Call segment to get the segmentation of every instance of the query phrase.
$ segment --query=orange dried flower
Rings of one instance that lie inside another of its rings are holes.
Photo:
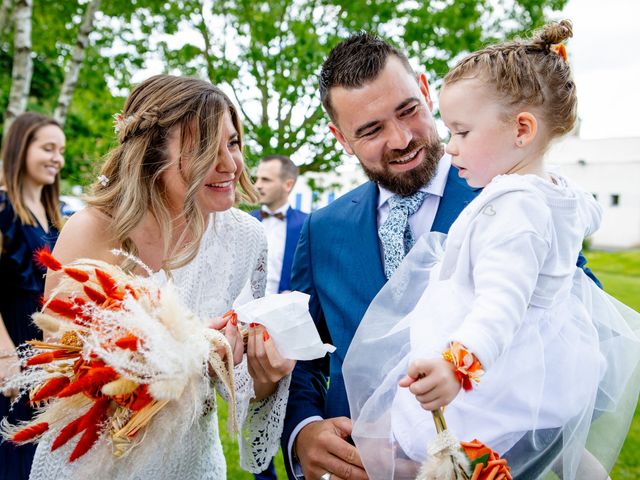
[[[68,386],[70,382],[69,378],[65,376],[60,376],[52,378],[45,383],[31,398],[31,402],[34,403],[45,400],[53,396],[55,396],[62,390]]]
[[[27,360],[26,365],[29,366],[40,365],[53,362],[54,360],[75,358],[79,356],[79,352],[63,349],[59,349],[48,352],[45,352],[35,355]]]
[[[82,419],[78,425],[78,431],[84,430],[84,432],[71,454],[68,462],[72,462],[86,453],[95,443],[98,439],[102,429],[101,425],[106,417],[110,402],[108,398],[97,399],[91,409],[80,419]]]
[[[73,320],[81,313],[79,308],[77,304],[72,301],[60,299],[61,298],[54,298],[50,300],[47,306],[50,310],[57,314],[70,319]]]
[[[557,44],[555,44],[550,47],[550,50],[559,55],[564,61],[565,62],[567,62],[567,51],[565,45],[561,43]]]
[[[454,373],[461,383],[462,387],[466,391],[472,390],[472,382],[479,383],[481,377],[484,373],[481,362],[476,358],[474,354],[465,348],[461,343],[453,341],[448,349],[442,355],[445,360],[453,364],[456,368]]]
[[[115,300],[123,300],[124,295],[119,289],[116,280],[110,275],[106,272],[96,267],[95,271],[96,277],[100,284],[105,294],[109,297]]]
[[[49,427],[49,423],[43,422],[42,423],[30,424],[26,427],[15,433],[11,438],[12,441],[16,443],[21,443],[28,442],[41,435],[47,431]]]
[[[85,285],[83,288],[84,293],[88,296],[87,297],[95,303],[99,305],[101,305],[106,301],[107,297],[100,292],[90,287]]]
[[[138,346],[142,344],[142,339],[132,334],[128,334],[115,341],[115,345],[123,349],[128,349],[134,351],[138,351]]]
[[[80,431],[80,425],[85,417],[81,416],[68,424],[62,428],[58,435],[55,439],[51,447],[51,451],[54,451],[63,445]]]
[[[510,468],[507,464],[506,459],[501,459],[497,452],[496,452],[475,438],[470,442],[461,442],[461,447],[471,462],[472,474],[471,480],[513,480],[510,472]]]
[[[82,270],[70,267],[66,267],[63,269],[66,274],[77,281],[81,283],[83,283],[89,280],[89,274]]]
[[[34,252],[34,260],[37,265],[45,269],[50,269],[54,271],[58,271],[62,268],[62,264],[58,260],[54,258],[48,246],[44,246]]]
[[[57,396],[60,398],[67,397],[82,392],[89,394],[95,390],[99,390],[103,385],[116,379],[119,375],[113,368],[108,366],[106,367],[93,367],[86,373],[59,392]]]

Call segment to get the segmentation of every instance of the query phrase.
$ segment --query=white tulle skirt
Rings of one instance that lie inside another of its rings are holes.
[[[597,479],[611,469],[621,447],[637,402],[639,388],[640,316],[602,291],[577,268],[571,294],[550,309],[530,307],[510,347],[492,366],[470,393],[462,391],[444,411],[448,427],[461,441],[477,438],[507,458],[515,478],[539,478],[552,469],[564,479],[584,478],[585,469]],[[358,329],[345,359],[343,371],[354,426],[352,435],[371,479],[413,478],[427,454],[426,445],[436,434],[431,412],[424,411],[410,391],[397,386],[412,359],[438,357],[447,347],[451,334],[465,318],[473,299],[473,291],[451,280],[439,280],[439,272],[444,236],[433,234],[422,237],[394,275],[373,301]]]

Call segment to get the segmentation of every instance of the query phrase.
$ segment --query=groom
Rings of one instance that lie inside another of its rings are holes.
[[[341,369],[349,345],[368,306],[418,237],[429,231],[446,232],[459,213],[479,192],[460,178],[439,140],[432,112],[432,102],[425,74],[415,74],[405,55],[380,39],[367,33],[357,33],[334,47],[323,65],[320,77],[320,97],[331,121],[329,129],[348,154],[356,156],[371,181],[343,196],[325,208],[311,214],[303,227],[293,266],[292,289],[310,294],[310,311],[324,340],[333,343],[337,348],[330,358],[298,362],[293,372],[282,441],[289,478],[361,480],[367,477],[356,449],[350,442],[351,420]]]
[[[367,478],[356,450],[350,443],[351,421],[341,370],[343,361],[352,338],[369,304],[391,275],[414,240],[430,230],[446,232],[459,213],[479,193],[459,178],[439,139],[432,113],[432,102],[425,74],[415,75],[404,54],[376,37],[365,33],[359,33],[337,45],[325,61],[320,76],[320,97],[331,121],[329,128],[348,154],[356,155],[371,181],[350,192],[323,209],[311,214],[304,226],[294,260],[292,288],[311,294],[310,310],[325,341],[331,341],[337,348],[330,358],[298,363],[293,373],[282,441],[290,478],[303,475],[307,479],[328,478],[327,472],[339,478],[354,480]]]

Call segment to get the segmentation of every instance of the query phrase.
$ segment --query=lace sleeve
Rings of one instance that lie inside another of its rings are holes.
[[[246,358],[234,368],[234,376],[236,391],[236,421],[240,425],[239,440],[240,466],[251,473],[261,473],[268,467],[269,463],[278,451],[284,423],[291,374],[281,379],[274,394],[260,401],[252,402],[253,392],[253,381],[248,372]],[[228,393],[219,381],[215,382],[221,396],[225,401],[229,401]]]
[[[243,468],[253,473],[259,473],[265,470],[279,449],[288,397],[288,393],[291,375],[287,375],[280,381],[274,394],[260,401],[249,403],[246,419],[241,429],[240,436],[240,463]]]
[[[271,396],[256,402],[249,402],[246,407],[242,409],[238,405],[238,411],[242,410],[244,415],[239,440],[240,463],[243,468],[253,473],[259,473],[265,470],[278,450],[282,433],[288,397],[291,374],[281,379],[275,392]],[[254,298],[262,298],[265,294],[267,275],[267,246],[266,237],[262,234],[260,240],[259,254],[251,278],[251,290]],[[245,368],[247,374],[253,392],[253,382]]]
[[[236,399],[236,420],[240,427],[239,440],[240,463],[243,468],[253,473],[259,473],[265,470],[278,450],[283,427],[290,380],[290,375],[281,379],[274,394],[260,401],[251,401],[254,396],[254,389],[253,380],[248,371],[246,354],[241,363],[236,366],[234,370],[235,393]],[[259,298],[264,296],[266,287],[267,244],[266,237],[260,225],[256,223],[251,229],[253,234],[257,233],[257,243],[253,244],[257,252],[248,285],[252,298]],[[229,398],[228,393],[220,381],[216,380],[215,385],[222,398],[228,402]],[[244,293],[248,293],[245,285]]]

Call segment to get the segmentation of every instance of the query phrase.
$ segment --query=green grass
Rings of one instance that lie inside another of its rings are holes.
[[[640,312],[640,250],[613,253],[594,251],[587,252],[588,265],[596,274],[603,284],[607,292],[635,310]],[[612,480],[634,480],[640,478],[640,408],[637,408],[629,432],[622,450],[611,475]],[[219,399],[221,436],[226,459],[229,479],[250,480],[253,476],[240,468],[236,442],[229,437],[226,427],[226,416],[227,412],[225,402]],[[280,452],[276,458],[276,468],[279,478],[286,479],[282,456]]]
[[[612,253],[608,252],[591,251],[587,253],[588,264],[602,282],[607,292],[636,311],[640,311],[640,250]],[[640,478],[640,408],[637,408],[628,433],[625,443],[611,474],[612,480],[634,480]]]
[[[221,439],[227,465],[227,478],[234,480],[249,480],[253,479],[253,475],[244,470],[240,466],[240,460],[236,440],[231,438],[227,429],[227,403],[218,396],[219,420],[219,427]],[[278,478],[283,480],[287,478],[285,470],[284,463],[281,450],[274,459]]]
[[[599,273],[615,274],[640,278],[640,250],[631,250],[622,252],[616,252],[590,251],[585,254],[588,261],[588,266],[592,268],[595,272]],[[640,307],[640,302],[636,300],[637,306]]]

